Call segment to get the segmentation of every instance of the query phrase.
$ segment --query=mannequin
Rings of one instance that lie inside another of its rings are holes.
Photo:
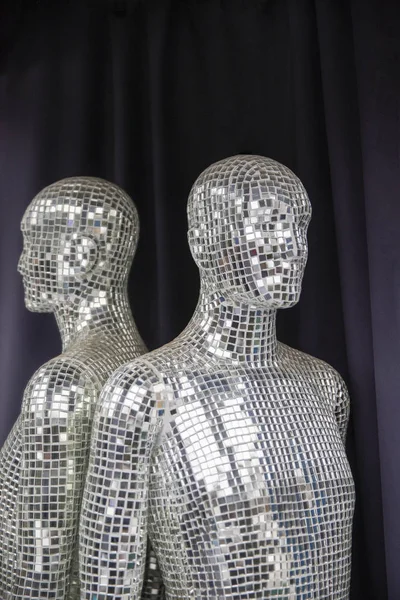
[[[139,228],[137,213],[131,198],[116,185],[91,177],[74,177],[57,182],[43,189],[28,206],[21,223],[24,245],[18,268],[23,278],[26,308],[34,312],[54,312],[62,339],[62,353],[38,369],[26,387],[20,414],[1,451],[0,492],[0,596],[2,600],[49,599],[63,600],[79,597],[78,564],[71,565],[77,557],[77,525],[89,450],[92,416],[102,385],[117,367],[146,351],[131,314],[127,294],[127,279],[137,243]],[[155,598],[162,588],[155,567],[149,580],[149,588],[144,587],[143,598]]]
[[[344,447],[350,400],[340,375],[327,364],[276,341],[276,309],[292,307],[299,299],[307,254],[306,232],[311,216],[310,203],[302,183],[287,167],[261,156],[239,155],[220,161],[204,171],[193,185],[188,202],[189,245],[200,272],[201,290],[197,308],[188,326],[174,341],[116,370],[102,392],[93,430],[92,447],[81,518],[80,534],[82,597],[87,600],[138,600],[142,585],[148,533],[160,565],[168,600],[304,600],[347,600],[349,593],[354,486]]]

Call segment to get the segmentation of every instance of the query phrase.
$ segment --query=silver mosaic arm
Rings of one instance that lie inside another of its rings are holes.
[[[153,394],[154,375],[138,368],[133,372],[118,370],[111,378],[102,393],[94,423],[90,457],[81,513],[80,538],[81,598],[89,600],[140,600],[146,562],[148,513],[148,485],[151,455],[160,429],[163,411]]]
[[[347,443],[346,442],[346,438],[350,412],[350,400],[348,391],[346,385],[344,381],[339,374],[336,374],[336,386],[335,409],[335,414],[343,444]]]
[[[15,423],[5,443],[0,452],[0,463],[2,467],[0,475],[0,488],[1,492],[0,501],[0,529],[2,536],[0,558],[0,598],[7,599],[12,591],[13,585],[13,576],[15,571],[16,559],[15,547],[13,543],[15,539],[16,527],[16,504],[15,500],[17,496],[19,477],[19,471],[21,459],[21,423],[19,418]]]
[[[12,598],[24,600],[35,598],[65,600],[68,588],[74,544],[77,532],[79,506],[86,467],[89,443],[91,412],[98,390],[80,368],[56,359],[43,367],[34,375],[25,392],[24,410],[21,415],[22,447],[20,482],[17,506],[17,562],[15,583]]]

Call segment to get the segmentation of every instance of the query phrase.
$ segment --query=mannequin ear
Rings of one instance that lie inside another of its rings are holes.
[[[81,279],[86,279],[95,269],[99,260],[99,249],[97,240],[88,234],[76,233],[66,244],[64,248],[64,275],[66,270],[69,276]]]

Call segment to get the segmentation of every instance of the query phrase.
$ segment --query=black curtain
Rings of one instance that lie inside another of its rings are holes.
[[[21,246],[19,224],[26,206],[41,188],[65,176],[92,175],[115,181],[133,196],[141,217],[141,239],[131,278],[130,293],[135,319],[150,349],[171,340],[186,325],[197,302],[198,274],[187,247],[185,206],[190,187],[197,175],[212,162],[236,153],[265,154],[287,165],[299,175],[309,192],[314,214],[309,234],[310,255],[300,305],[279,315],[279,331],[281,340],[329,362],[345,377],[353,400],[348,449],[357,488],[352,591],[352,600],[400,600],[400,484],[399,471],[400,389],[399,218],[399,18],[398,3],[385,0],[187,0],[30,2],[3,0],[0,17],[0,145],[1,153],[0,286],[0,434],[4,439],[18,413],[23,390],[34,369],[61,350],[53,317],[28,313],[24,307],[22,285],[16,269]]]

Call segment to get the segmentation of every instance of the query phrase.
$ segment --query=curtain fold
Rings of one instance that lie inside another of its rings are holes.
[[[149,349],[170,341],[187,323],[195,307],[199,280],[186,240],[186,202],[193,180],[211,162],[241,152],[267,155],[291,167],[305,183],[313,206],[313,219],[309,234],[309,258],[301,301],[296,307],[278,315],[279,339],[329,362],[345,377],[353,403],[347,448],[356,482],[357,504],[354,533],[352,600],[398,600],[400,596],[400,514],[399,445],[400,410],[397,398],[400,387],[399,232],[399,12],[394,2],[351,0],[129,0],[122,2],[101,0],[3,1],[0,14],[0,203],[2,214],[0,221],[0,439],[4,440],[18,413],[24,387],[35,369],[61,350],[53,316],[31,314],[24,308],[22,283],[16,269],[22,241],[18,226],[28,203],[41,188],[63,177],[85,174],[113,180],[131,193],[140,213],[141,238],[130,282],[130,298],[136,320]]]
[[[369,524],[369,531],[355,538],[353,553],[353,585],[361,595],[362,589],[360,582],[367,565],[374,590],[384,589],[385,570],[384,553],[375,540],[383,540],[383,522],[379,443],[377,421],[375,370],[373,344],[369,258],[370,247],[367,240],[366,217],[359,97],[354,49],[354,29],[351,6],[343,4],[344,10],[339,11],[334,7],[316,2],[317,25],[321,62],[322,85],[325,114],[333,202],[338,243],[337,247],[340,269],[340,283],[343,311],[348,369],[348,383],[352,393],[352,432],[349,450],[359,476],[356,481],[357,503],[356,525],[359,519]]]

